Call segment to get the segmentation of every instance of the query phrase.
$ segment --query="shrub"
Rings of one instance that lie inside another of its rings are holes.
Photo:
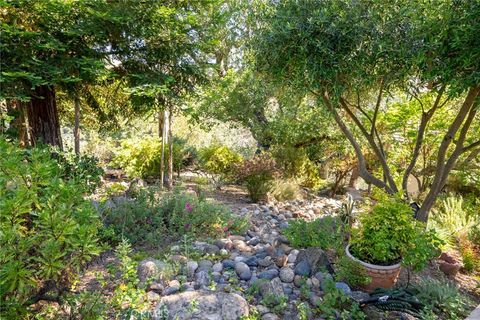
[[[121,235],[132,243],[150,245],[163,241],[167,238],[178,238],[183,235],[193,235],[201,238],[218,236],[220,234],[243,232],[246,225],[246,220],[235,217],[227,207],[208,202],[193,195],[180,193],[178,189],[159,198],[151,191],[140,191],[137,198],[121,203],[116,207],[103,211],[106,224],[114,229],[116,233]]]
[[[301,186],[315,190],[318,190],[326,185],[326,181],[320,177],[319,167],[308,157],[304,149],[285,146],[280,146],[275,148],[271,151],[271,155],[275,160],[279,169],[281,169],[286,178],[295,178],[299,180]]]
[[[352,286],[363,286],[368,284],[371,282],[371,278],[366,274],[365,269],[363,269],[359,263],[351,259],[344,255],[342,255],[335,265],[335,279],[338,281],[343,281],[347,283]]]
[[[56,161],[51,158],[50,150],[43,148],[36,148],[26,152],[0,137],[0,212],[0,305],[13,314],[46,293],[53,291],[61,292],[72,280],[74,271],[78,270],[83,264],[99,253],[100,248],[97,242],[97,233],[100,223],[96,212],[90,203],[84,199],[82,194],[83,188],[77,179],[66,180],[61,178],[64,174]]]
[[[428,309],[438,316],[441,316],[442,319],[463,319],[468,316],[469,309],[474,307],[472,301],[466,296],[462,295],[454,285],[450,283],[427,278],[419,281],[418,283],[414,284],[412,290],[420,301],[426,305]]]
[[[121,143],[121,148],[115,156],[111,164],[121,168],[126,172],[129,177],[140,177],[144,178],[153,177],[157,177],[160,175],[161,153],[161,139],[153,137],[150,137],[139,140],[135,139],[125,140]],[[178,173],[186,166],[190,164],[195,153],[192,148],[187,148],[184,140],[174,138],[173,143],[173,170]],[[165,145],[165,170],[167,170],[169,153],[168,145]]]
[[[451,245],[457,245],[459,240],[467,238],[475,228],[480,227],[480,222],[468,205],[461,196],[451,195],[441,201],[439,208],[434,211],[429,222],[429,227],[441,230],[441,234],[446,235],[446,241]]]
[[[415,270],[421,269],[425,266],[427,261],[438,254],[438,248],[442,243],[433,230],[425,231],[424,224],[414,219],[412,210],[408,205],[391,198],[383,198],[374,206],[372,212],[365,214],[360,217],[360,227],[352,230],[352,235],[351,239],[352,247],[352,252],[357,258],[370,263],[382,265],[390,265],[401,261],[405,265],[411,267]]]
[[[236,165],[242,161],[242,156],[226,146],[214,145],[199,150],[199,157],[201,168],[207,172],[220,175],[222,179],[230,179],[233,177],[235,165]]]
[[[273,197],[278,201],[293,200],[299,198],[301,195],[301,190],[298,184],[295,180],[289,179],[291,180],[283,179],[278,179],[274,181],[270,192]]]
[[[245,185],[248,191],[250,197],[253,202],[257,202],[261,200],[265,200],[268,193],[272,187],[272,183],[275,178],[277,172],[276,169],[276,163],[270,156],[266,154],[258,155],[253,158],[248,160],[244,160],[241,164],[237,165],[235,170],[237,179]]]
[[[75,180],[79,186],[82,186],[86,192],[93,192],[99,185],[101,181],[101,177],[104,173],[104,170],[98,166],[98,159],[93,156],[87,155],[76,155],[71,152],[64,152],[57,149],[54,149],[51,156],[57,161],[60,166],[63,173],[62,177],[67,180]]]
[[[326,278],[325,282],[325,286],[323,300],[317,307],[317,310],[323,318],[328,319],[344,319],[361,320],[366,319],[366,315],[362,311],[359,304],[351,299],[341,290],[335,287],[335,281]]]
[[[327,216],[311,222],[303,220],[294,220],[290,222],[288,227],[284,231],[285,236],[288,238],[292,246],[305,248],[308,247],[319,247],[326,249],[337,248],[341,242],[342,237],[338,230],[338,224],[336,219],[330,216]]]

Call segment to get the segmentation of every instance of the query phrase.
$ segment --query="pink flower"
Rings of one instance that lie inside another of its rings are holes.
[[[185,210],[189,212],[191,212],[193,210],[193,206],[191,204],[187,202],[185,205]]]

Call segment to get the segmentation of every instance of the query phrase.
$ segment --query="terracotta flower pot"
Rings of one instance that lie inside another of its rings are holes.
[[[376,265],[365,262],[360,260],[352,255],[349,250],[350,245],[347,245],[346,249],[345,249],[347,257],[361,265],[365,271],[365,274],[371,278],[371,282],[367,285],[361,286],[364,291],[370,292],[377,288],[391,288],[396,282],[401,270],[401,264],[399,263],[393,265],[387,266]]]

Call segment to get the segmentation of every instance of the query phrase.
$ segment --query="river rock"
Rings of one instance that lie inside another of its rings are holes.
[[[298,255],[296,260],[297,264],[303,263],[306,261],[310,267],[310,272],[315,273],[323,269],[331,270],[333,271],[328,259],[328,257],[324,251],[324,250],[318,247],[311,247],[300,251]]]
[[[289,283],[293,282],[295,275],[294,271],[289,267],[284,267],[280,269],[279,275],[280,279],[284,282]]]
[[[154,319],[157,320],[165,319],[170,320],[178,319],[187,320],[199,319],[212,320],[237,319],[249,315],[249,309],[248,304],[244,298],[239,295],[234,293],[216,292],[201,291],[189,291],[161,298],[156,307],[154,314]],[[196,301],[195,306],[192,308],[192,301]]]
[[[294,271],[296,275],[308,277],[310,275],[311,271],[311,267],[310,263],[306,260],[302,260],[304,261],[300,261],[295,267],[295,269]]]
[[[274,269],[268,269],[270,270],[266,270],[258,274],[258,278],[261,279],[267,279],[271,280],[278,276],[279,273],[278,270]]]
[[[137,275],[141,283],[145,283],[148,279],[161,280],[165,280],[169,278],[172,274],[172,270],[170,265],[159,260],[149,258],[141,261],[138,265],[137,270]]]

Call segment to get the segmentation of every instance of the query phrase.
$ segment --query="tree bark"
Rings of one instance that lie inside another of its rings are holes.
[[[424,222],[428,222],[429,213],[433,206],[436,200],[438,195],[444,186],[448,175],[463,150],[463,144],[467,133],[476,111],[475,101],[480,93],[480,86],[470,88],[470,89],[456,117],[450,126],[441,143],[438,151],[435,176],[431,187],[420,209],[417,213],[417,219]],[[456,146],[450,157],[446,159],[448,149],[456,134],[460,129],[460,136],[456,142]]]
[[[412,172],[417,162],[422,147],[427,125],[430,120],[440,105],[441,98],[444,92],[446,87],[442,85],[442,87],[438,93],[435,101],[431,109],[426,112],[422,112],[421,120],[418,131],[415,145],[412,157],[407,168],[404,173],[402,180],[402,188],[408,199],[410,199],[407,189],[408,182],[408,178]]]
[[[80,155],[80,99],[78,95],[76,94],[74,98],[75,109],[74,112],[74,128],[73,132],[74,140],[74,151],[77,156]]]
[[[358,166],[359,174],[368,184],[372,184],[385,191],[391,194],[395,194],[395,191],[391,189],[389,185],[374,176],[367,170],[365,157],[362,152],[359,144],[352,133],[340,117],[331,102],[326,92],[322,96],[323,101],[327,107],[332,113],[337,124],[354,149],[356,155],[358,160]]]
[[[169,148],[168,169],[168,177],[167,186],[170,191],[173,187],[173,140],[172,131],[173,113],[170,107],[168,118],[168,140]]]
[[[63,149],[63,145],[61,136],[59,119],[54,88],[50,86],[44,85],[35,88],[34,94],[31,99],[27,104],[27,113],[31,142],[34,145],[40,142],[52,145],[53,146],[57,146],[61,149]]]
[[[384,176],[384,179],[387,183],[390,191],[387,190],[387,192],[392,193],[397,193],[398,189],[389,168],[385,154],[382,147],[375,142],[373,134],[376,130],[372,128],[372,134],[369,134],[366,129],[355,115],[349,108],[344,99],[340,98],[340,104],[360,130],[368,142],[380,163],[381,164]]]
[[[166,111],[159,111],[159,135],[161,139],[161,152],[160,173],[160,188],[163,189],[164,183],[164,174],[165,154],[165,142],[166,134],[165,130],[166,128],[165,123],[166,115]]]

